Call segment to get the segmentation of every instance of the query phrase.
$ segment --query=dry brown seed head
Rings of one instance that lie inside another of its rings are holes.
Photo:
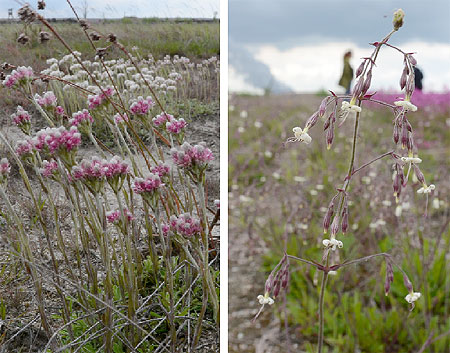
[[[80,19],[79,22],[80,26],[85,30],[89,28],[88,22],[85,20],[84,19]]]
[[[29,42],[29,38],[25,33],[21,33],[17,39],[17,42],[24,45],[25,44],[28,42]]]
[[[25,22],[29,23],[33,22],[36,18],[36,15],[34,11],[30,8],[28,4],[25,5],[19,9],[17,13],[20,19],[21,20]]]
[[[115,34],[111,33],[109,34],[108,35],[108,41],[113,43],[117,41],[117,36]]]
[[[97,56],[102,59],[106,54],[107,48],[97,48],[96,53]]]
[[[91,35],[90,36],[93,41],[97,41],[100,40],[101,36],[98,34],[94,32],[93,32],[89,34]]]
[[[39,34],[39,41],[42,43],[46,42],[50,40],[50,34],[48,32],[42,31]]]
[[[46,6],[46,4],[44,0],[39,0],[38,2],[37,9],[40,10],[44,10]]]

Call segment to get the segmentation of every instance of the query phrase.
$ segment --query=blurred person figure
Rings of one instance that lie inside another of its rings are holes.
[[[350,94],[351,83],[353,78],[353,69],[350,64],[350,59],[352,55],[352,51],[347,51],[344,55],[343,59],[344,63],[342,75],[339,81],[339,85],[345,88],[346,90],[346,94]]]
[[[422,91],[423,86],[422,85],[423,74],[422,71],[415,66],[414,67],[414,71],[415,85],[415,89],[418,90]]]

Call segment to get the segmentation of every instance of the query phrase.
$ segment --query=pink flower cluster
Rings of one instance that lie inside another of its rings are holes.
[[[8,158],[2,158],[0,161],[0,175],[5,176],[9,174],[11,169],[9,162],[7,159]]]
[[[132,190],[138,194],[148,193],[152,193],[156,191],[162,186],[164,185],[161,181],[160,177],[156,174],[150,173],[150,175],[146,178],[145,179],[141,178],[135,178],[132,184]]]
[[[167,122],[173,121],[175,119],[174,116],[166,113],[162,113],[153,118],[152,121],[156,128],[157,127],[165,127]]]
[[[120,220],[120,210],[115,210],[117,211],[110,211],[106,212],[106,217],[108,222],[110,223],[117,224]],[[123,211],[127,220],[130,221],[134,220],[134,217],[132,213],[126,208],[125,207]]]
[[[16,125],[19,126],[26,124],[30,124],[31,120],[31,117],[29,113],[23,109],[23,107],[19,105],[17,108],[17,112],[12,114],[11,117]]]
[[[160,163],[150,169],[150,172],[157,175],[162,179],[170,174],[170,167],[165,163],[161,161],[158,162]]]
[[[111,96],[114,94],[114,90],[112,87],[108,87],[102,91],[105,91],[101,93],[96,95],[89,95],[88,98],[88,105],[89,109],[93,109],[96,108],[101,105],[105,102],[106,98]]]
[[[193,146],[186,142],[185,141],[179,150],[174,148],[171,149],[171,154],[173,160],[177,166],[185,168],[198,167],[205,167],[208,163],[210,161],[214,160],[214,157],[210,149],[207,148],[205,143],[203,142],[197,145]]]
[[[15,151],[19,157],[22,157],[31,154],[33,151],[33,146],[30,142],[29,140],[18,140],[17,142]]]
[[[114,156],[109,162],[105,162],[103,163],[106,169],[105,170],[105,177],[108,179],[113,178],[119,176],[126,176],[129,172],[129,165],[123,161],[120,157],[116,156]]]
[[[39,170],[41,174],[45,177],[49,177],[53,176],[56,171],[57,173],[58,167],[58,165],[56,161],[52,159],[52,160],[49,161],[45,160],[42,162],[42,166],[44,166]]]
[[[178,216],[172,215],[169,222],[171,230],[176,233],[185,237],[191,237],[197,235],[201,233],[202,229],[199,219],[193,217],[188,213],[183,213]]]
[[[155,104],[149,95],[145,100],[142,96],[139,96],[138,99],[131,104],[130,109],[134,114],[139,115],[146,115],[149,111],[154,105]]]
[[[170,132],[174,134],[179,134],[182,130],[187,124],[183,118],[181,118],[178,120],[174,119],[170,121],[166,122],[166,129]]]
[[[90,159],[83,159],[80,164],[72,168],[72,175],[75,180],[85,180],[104,179],[107,168],[101,159],[95,156]]]
[[[60,128],[48,128],[40,130],[30,141],[33,148],[40,152],[49,152],[51,155],[59,151],[65,151],[70,152],[78,147],[81,143],[81,135],[78,130],[77,127],[73,126],[68,130],[63,126],[58,127]]]
[[[4,158],[0,160],[0,184],[6,183],[7,182],[7,178],[10,172],[11,168],[9,162],[6,158]]]
[[[61,106],[57,106],[55,109],[55,113],[58,115],[63,116],[65,113],[65,111],[63,107]]]
[[[84,109],[81,111],[73,113],[72,117],[69,121],[69,124],[72,126],[86,125],[90,125],[94,120],[87,109]]]
[[[123,114],[117,114],[114,116],[114,120],[116,124],[124,123],[125,121],[129,121],[128,115],[125,113],[121,113]]]
[[[38,95],[40,94],[35,94],[34,99],[41,107],[46,108],[51,108],[56,107],[57,103],[57,99],[55,95],[52,91],[47,91],[49,92],[45,92],[43,96]]]
[[[21,66],[11,72],[11,74],[7,76],[3,82],[3,85],[8,88],[12,88],[12,87],[16,88],[22,85],[25,85],[33,80],[34,76],[33,71],[31,67],[27,67]]]

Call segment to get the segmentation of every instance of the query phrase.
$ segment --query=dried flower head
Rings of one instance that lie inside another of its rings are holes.
[[[24,45],[29,42],[29,37],[24,33],[22,33],[18,36],[17,41],[18,43]]]

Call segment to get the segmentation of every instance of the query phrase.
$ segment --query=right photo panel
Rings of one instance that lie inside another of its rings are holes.
[[[367,2],[354,1],[305,1],[229,0],[229,63],[228,74],[229,96],[229,180],[229,293],[228,306],[229,353],[305,352],[309,353],[450,352],[450,233],[449,229],[450,93],[450,3],[446,0],[436,0],[431,3],[395,1]]]

